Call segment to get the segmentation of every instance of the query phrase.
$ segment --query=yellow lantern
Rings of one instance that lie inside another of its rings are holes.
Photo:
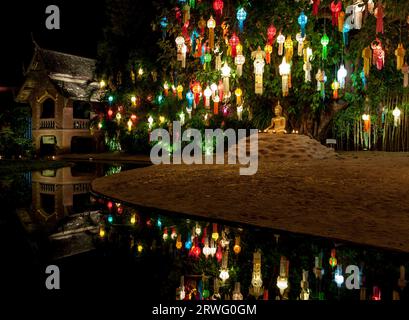
[[[404,60],[406,52],[406,51],[404,48],[402,43],[399,43],[398,47],[395,51],[395,54],[397,58],[397,69],[398,71],[401,70],[404,64]]]
[[[136,104],[137,100],[135,96],[132,96],[131,99],[132,105],[135,106],[136,106]]]
[[[287,38],[284,45],[286,50],[285,53],[286,61],[290,62],[292,60],[293,54],[293,42],[290,34]]]
[[[106,86],[106,82],[103,80],[101,80],[99,84],[100,88],[102,89]]]
[[[264,50],[266,54],[266,63],[269,64],[271,63],[271,56],[273,49],[271,45],[267,44],[264,49]]]
[[[238,87],[235,91],[237,105],[240,106],[242,105],[242,90],[239,88]]]
[[[177,237],[176,246],[176,247],[179,251],[181,249],[183,245],[180,233]]]
[[[233,248],[233,250],[235,254],[239,254],[241,251],[240,240],[240,236],[236,236],[235,239],[235,244]]]
[[[217,228],[217,224],[215,223],[213,223],[213,227],[212,238],[214,241],[217,241],[219,237],[219,234]]]
[[[133,123],[131,119],[129,119],[127,123],[129,133],[130,131],[131,133],[132,129]]]
[[[142,253],[143,249],[143,248],[142,244],[138,244],[137,247],[137,249],[138,253]]]
[[[106,233],[105,234],[105,229],[102,227],[100,227],[99,231],[99,235],[102,239],[104,237]]]
[[[178,100],[183,100],[183,87],[182,85],[178,85],[176,89],[177,90]]]
[[[131,216],[130,223],[134,225],[136,223],[137,219],[136,218],[136,214],[134,214]]]
[[[369,46],[365,48],[364,48],[362,52],[362,56],[364,60],[364,68],[363,68],[365,76],[368,77],[369,75],[371,62],[372,60],[372,52]]]
[[[209,20],[207,22],[207,26],[209,29],[209,46],[212,51],[214,48],[214,30],[216,26],[216,22],[213,18],[212,15]]]

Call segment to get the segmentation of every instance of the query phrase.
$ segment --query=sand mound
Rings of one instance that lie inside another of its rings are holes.
[[[259,161],[290,160],[328,159],[335,156],[336,154],[334,150],[323,145],[316,140],[304,135],[294,134],[284,134],[280,135],[265,133],[259,133],[258,143]],[[250,151],[250,148],[249,138],[247,138],[247,151]],[[251,148],[254,148],[254,144]]]

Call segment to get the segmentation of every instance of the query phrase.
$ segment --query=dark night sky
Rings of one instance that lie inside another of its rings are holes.
[[[98,41],[102,38],[102,29],[104,25],[104,0],[95,1],[87,0],[80,1],[76,0],[36,0],[28,1],[12,0],[14,1],[5,0],[1,2],[0,17],[0,86],[18,86],[22,78],[22,65],[27,66],[31,58],[33,50],[33,44],[31,40],[31,31],[37,43],[44,48],[95,58],[96,57]],[[46,15],[45,10],[47,6],[52,4],[59,5],[61,16],[61,30],[48,30],[45,26]]]

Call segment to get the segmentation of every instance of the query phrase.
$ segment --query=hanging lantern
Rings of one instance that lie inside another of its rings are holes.
[[[334,250],[333,248],[331,251],[331,256],[329,260],[329,265],[333,268],[337,265],[336,252],[335,248]]]
[[[338,20],[338,30],[339,32],[343,32],[343,30],[345,19],[345,13],[346,12],[342,11],[339,13]]]
[[[210,254],[211,256],[212,251],[210,247],[209,246],[209,241],[207,237],[206,236],[204,246],[202,251],[205,257],[206,258],[208,258]]]
[[[219,110],[219,105],[220,99],[218,95],[215,95],[214,99],[213,97],[213,103],[214,103],[213,108],[213,112],[216,116],[218,114]]]
[[[398,127],[398,125],[400,125],[401,110],[396,106],[392,113],[394,118],[394,127]]]
[[[213,50],[214,48],[214,30],[216,26],[216,22],[213,18],[212,15],[209,20],[207,22],[207,26],[209,29],[209,44],[210,50]]]
[[[229,79],[231,75],[231,69],[228,65],[226,61],[221,69],[221,74],[223,78],[223,84],[224,90],[226,94],[227,95],[228,95],[230,91],[229,84]]]
[[[233,250],[235,254],[239,254],[241,252],[240,237],[241,236],[236,236],[235,239],[235,244],[233,248]]]
[[[348,46],[348,34],[349,32],[352,28],[349,23],[350,22],[345,22],[343,26],[343,42],[345,46]]]
[[[245,62],[245,56],[242,54],[238,54],[235,59],[235,63],[237,67],[237,76],[240,78],[242,76],[243,70],[243,66]]]
[[[189,22],[190,18],[190,11],[191,7],[186,3],[183,7],[183,23],[185,24]]]
[[[165,226],[163,234],[163,239],[164,241],[168,240],[169,237],[168,230]]]
[[[370,72],[370,68],[372,57],[372,52],[370,47],[369,46],[365,48],[364,48],[362,52],[362,56],[364,60],[364,66],[363,70],[366,77],[368,77]]]
[[[104,228],[101,226],[99,229],[99,236],[102,238],[104,238],[106,233]]]
[[[177,234],[175,227],[172,227],[171,230],[171,239],[174,240],[176,239],[178,235]]]
[[[260,251],[256,251],[253,255],[253,270],[251,284],[252,286],[249,292],[257,298],[262,294],[263,288],[262,289],[263,282],[261,276],[261,253]]]
[[[362,115],[362,119],[364,122],[364,132],[365,132],[369,133],[370,131],[371,126],[370,119],[370,115],[365,113],[365,114]]]
[[[271,63],[271,56],[273,49],[271,45],[267,44],[264,49],[264,50],[266,54],[266,63],[269,64]]]
[[[247,13],[243,7],[242,7],[238,9],[237,14],[237,19],[239,23],[239,28],[240,32],[243,32],[244,25],[244,21],[245,21],[247,17]]]
[[[379,301],[381,300],[381,291],[379,287],[375,286],[374,285],[373,290],[372,300]]]
[[[224,282],[229,278],[228,263],[228,251],[223,252],[222,263],[220,274],[219,276],[222,281]]]
[[[150,117],[149,115],[148,120],[149,129],[151,129],[153,125],[154,120],[151,115]]]
[[[384,62],[385,56],[385,51],[383,50],[382,43],[377,37],[376,40],[373,41],[371,45],[371,47],[373,51],[372,63],[375,64],[378,70],[382,70],[384,66],[385,60]]]
[[[358,30],[362,28],[363,13],[365,10],[365,5],[363,1],[361,0],[359,0],[355,2],[353,6],[353,19],[354,29],[356,29]]]
[[[131,133],[132,129],[133,123],[131,119],[129,119],[127,123],[129,133],[130,131]]]
[[[177,61],[182,61],[183,59],[183,54],[182,52],[183,46],[185,43],[185,38],[181,36],[178,36],[175,40],[177,47]]]
[[[206,21],[205,21],[202,16],[200,20],[199,19],[198,25],[200,32],[201,36],[204,37],[205,31],[205,29],[207,25]]]
[[[224,4],[223,0],[214,0],[213,4],[213,8],[215,11],[216,16],[219,20],[222,16],[223,12]]]
[[[338,265],[336,271],[335,270],[334,280],[337,285],[338,288],[340,288],[344,282],[344,276],[342,274],[342,266],[340,265]]]
[[[178,98],[178,100],[183,100],[183,87],[182,85],[178,85],[176,89]]]
[[[237,106],[241,106],[242,104],[242,90],[239,88],[238,87],[235,91],[236,100]]]
[[[404,76],[404,78],[403,87],[406,88],[409,86],[409,67],[406,62],[405,63],[402,68],[402,72]]]
[[[300,300],[309,300],[310,291],[309,287],[308,276],[308,271],[303,270],[302,275],[302,280],[300,285],[301,289],[300,296]]]
[[[238,37],[234,32],[230,40],[229,41],[230,47],[231,45],[231,55],[234,59],[237,55],[237,47],[240,41]]]
[[[322,58],[323,60],[327,60],[328,53],[328,49],[327,47],[329,43],[329,38],[326,33],[325,33],[321,39],[322,51]]]
[[[111,110],[110,108],[107,113],[109,119],[112,118],[113,112],[112,108]]]
[[[306,27],[308,20],[307,16],[303,13],[303,10],[298,18],[298,24],[300,25],[301,29],[301,37],[305,37],[306,31]]]
[[[277,279],[277,287],[279,288],[281,296],[282,295],[283,295],[285,290],[288,288],[288,276],[289,262],[286,258],[282,256],[280,260],[280,273]]]
[[[219,263],[222,261],[223,255],[222,249],[220,245],[218,247],[217,245],[217,250],[215,255],[216,259]]]
[[[320,0],[312,0],[313,5],[313,9],[312,12],[313,16],[318,16],[319,10]]]
[[[202,88],[200,84],[200,82],[196,81],[193,85],[194,102],[193,106],[195,109],[198,105],[200,101],[201,91],[202,93]]]
[[[278,55],[281,56],[283,55],[284,44],[285,40],[286,40],[284,35],[280,32],[279,36],[277,38],[277,43],[279,44]]]
[[[340,83],[338,81],[334,80],[334,81],[331,86],[331,87],[333,91],[333,99],[336,100],[338,99],[338,91],[340,87]]]
[[[213,223],[213,227],[212,238],[214,241],[217,241],[219,237],[219,235],[217,227],[217,223]]]
[[[204,70],[209,69],[211,68],[211,64],[212,56],[208,51],[204,56],[204,66],[203,64]]]
[[[292,60],[293,54],[293,42],[291,36],[292,35],[288,35],[284,45],[285,49],[285,55],[286,61],[290,62]]]
[[[347,71],[344,66],[343,63],[337,73],[337,78],[340,85],[340,88],[343,89],[345,88],[345,80],[347,75]]]
[[[275,26],[274,25],[270,25],[272,26],[268,27],[267,31],[267,35],[268,43],[269,45],[273,45],[275,37],[277,31]]]
[[[208,85],[204,91],[205,101],[205,105],[206,109],[209,109],[210,107],[210,98],[212,95],[212,91]]]
[[[379,1],[377,5],[377,7],[374,12],[375,17],[377,18],[376,25],[376,33],[384,33],[384,26],[383,19],[385,16],[384,11],[384,7],[380,1]]]
[[[255,59],[254,62],[255,83],[255,93],[258,94],[263,94],[263,77],[265,62],[264,60],[265,56],[265,52],[261,50],[259,46],[257,51],[252,52],[252,58]]]
[[[304,37],[300,34],[302,33],[298,33],[296,36],[296,41],[297,39],[298,45],[297,52],[298,56],[302,56],[303,54],[304,40],[305,42],[305,35]]]
[[[401,70],[404,64],[404,60],[406,52],[406,51],[404,48],[402,43],[399,43],[398,47],[395,51],[395,54],[397,58],[397,69],[398,71]]]
[[[177,237],[176,246],[176,247],[179,251],[181,249],[183,245],[180,233]]]
[[[334,26],[338,26],[338,21],[339,13],[341,12],[342,8],[342,2],[340,1],[337,2],[333,1],[330,6],[330,7],[332,14],[332,25]]]
[[[282,92],[284,97],[288,96],[289,91],[288,80],[291,70],[291,65],[286,62],[286,58],[284,56],[282,63],[279,67],[279,72],[282,77]]]
[[[235,284],[235,288],[233,292],[233,297],[232,295],[233,300],[243,300],[243,295],[241,294],[240,287],[240,282],[236,282]]]
[[[160,25],[162,30],[162,34],[163,40],[166,36],[166,32],[168,24],[168,21],[166,17],[163,17],[160,21]]]
[[[303,50],[304,52],[304,61],[303,68],[305,75],[304,81],[307,83],[311,82],[312,80],[311,76],[312,66],[311,62],[312,53],[312,49],[309,47],[308,47]]]

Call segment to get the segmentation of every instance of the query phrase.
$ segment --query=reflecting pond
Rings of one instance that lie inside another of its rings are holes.
[[[44,290],[45,267],[51,263],[61,268],[61,288],[69,291],[116,292],[111,290],[130,289],[136,294],[154,300],[159,298],[167,300],[233,299],[314,300],[376,300],[409,299],[405,279],[405,269],[409,268],[409,254],[356,245],[340,241],[271,230],[213,220],[196,219],[152,209],[132,207],[91,193],[90,184],[94,178],[136,168],[136,165],[78,162],[73,166],[55,170],[46,170],[1,178],[1,198],[5,208],[0,221],[2,251],[9,262],[1,274],[19,273],[18,279],[10,280],[9,285],[35,291]]]

